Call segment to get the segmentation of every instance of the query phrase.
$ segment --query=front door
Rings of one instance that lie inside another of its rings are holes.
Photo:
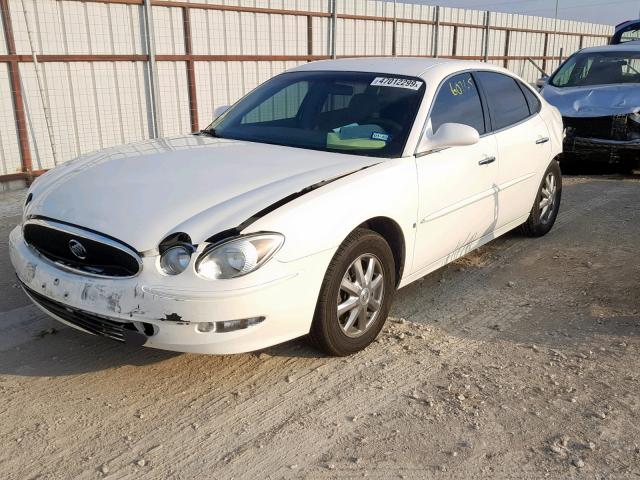
[[[418,216],[413,266],[414,273],[427,269],[467,249],[471,249],[478,240],[491,235],[495,228],[497,220],[497,191],[496,187],[499,165],[497,144],[494,135],[486,135],[487,129],[480,97],[471,73],[463,73],[449,78],[444,82],[436,96],[427,128],[434,132],[444,123],[461,123],[475,128],[481,136],[479,143],[469,146],[448,148],[416,158],[419,197]]]

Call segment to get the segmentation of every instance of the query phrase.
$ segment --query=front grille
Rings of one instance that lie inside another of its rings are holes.
[[[109,277],[129,277],[137,275],[142,267],[138,254],[126,245],[99,234],[50,220],[40,219],[33,219],[26,222],[23,228],[23,233],[25,241],[43,255],[56,263],[74,270],[93,275]]]
[[[23,287],[32,299],[46,310],[68,322],[96,335],[107,337],[120,342],[125,342],[125,330],[138,331],[132,322],[117,322],[82,310],[76,309],[55,301],[38,293],[27,287],[23,283]]]
[[[623,115],[621,116],[589,117],[585,118],[567,117],[563,117],[564,126],[570,129],[570,133],[574,136],[581,137],[605,139],[618,140],[627,140],[627,117]]]

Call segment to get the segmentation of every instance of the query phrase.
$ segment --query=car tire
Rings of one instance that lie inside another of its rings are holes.
[[[329,355],[336,356],[345,356],[364,349],[377,337],[386,320],[396,288],[394,256],[389,246],[382,236],[368,229],[358,228],[349,235],[338,249],[331,261],[322,284],[309,337],[315,346]]]
[[[558,215],[562,191],[562,177],[560,167],[557,161],[555,160],[551,162],[544,175],[536,195],[534,203],[527,220],[521,227],[521,231],[526,235],[530,237],[539,237],[548,233],[553,226]]]

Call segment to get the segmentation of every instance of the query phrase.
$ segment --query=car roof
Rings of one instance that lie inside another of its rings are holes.
[[[640,51],[640,41],[630,41],[619,44],[599,46],[595,47],[591,47],[585,48],[579,51],[581,53],[598,53],[612,51]]]
[[[496,71],[513,75],[505,69],[492,64],[476,61],[459,60],[438,58],[412,57],[354,57],[331,60],[322,60],[303,64],[287,71],[344,71],[389,74],[417,77],[427,80],[434,78],[441,78],[455,72],[468,69]]]

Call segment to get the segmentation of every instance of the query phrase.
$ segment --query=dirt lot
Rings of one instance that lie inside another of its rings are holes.
[[[131,349],[65,328],[43,317],[15,285],[4,240],[17,221],[22,192],[0,196],[0,450],[1,479],[52,478],[386,478],[639,478],[640,469],[640,178],[566,177],[561,214],[555,228],[546,238],[533,240],[512,233],[399,292],[388,325],[376,343],[362,353],[346,359],[324,358],[300,340],[253,354],[219,357],[180,355],[145,349]]]

